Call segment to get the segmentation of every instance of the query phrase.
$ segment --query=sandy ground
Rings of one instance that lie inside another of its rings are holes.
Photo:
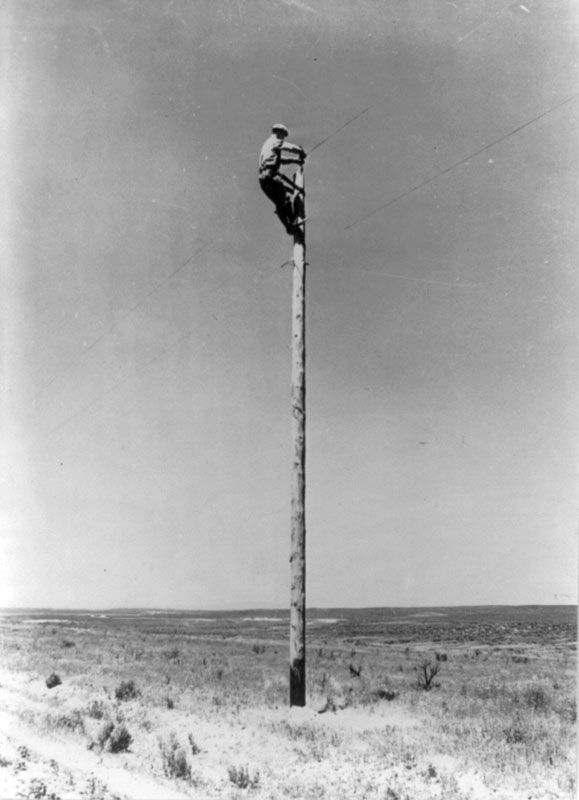
[[[358,774],[376,787],[375,798],[445,798],[444,782],[424,779],[425,770],[433,765],[438,776],[453,776],[456,785],[452,795],[475,800],[526,800],[528,793],[489,790],[475,773],[458,772],[453,758],[425,753],[424,764],[386,769],[376,759],[365,761],[368,738],[379,737],[384,730],[395,731],[402,741],[424,736],[426,722],[389,702],[369,710],[352,708],[322,714],[311,708],[248,709],[238,714],[206,719],[156,708],[148,715],[149,731],[139,731],[133,723],[135,738],[128,753],[113,754],[89,747],[90,733],[70,735],[41,725],[47,712],[68,713],[82,705],[82,690],[60,686],[49,691],[41,680],[0,672],[0,799],[25,798],[55,800],[131,798],[135,800],[173,800],[210,797],[239,798],[247,796],[278,797],[272,787],[292,786],[298,774],[301,781],[325,785],[325,798],[332,798],[332,786],[342,789],[352,781],[352,763],[362,763]],[[166,778],[158,766],[158,738],[176,731],[193,731],[201,750],[194,758],[194,780],[190,785]],[[317,759],[299,757],[309,748],[333,733],[348,739],[349,765],[323,757]],[[247,765],[261,774],[260,788],[241,790],[231,785],[227,771],[230,764]],[[311,729],[313,745],[308,741],[291,742],[279,730],[286,724]],[[546,786],[542,793],[533,793],[532,798],[560,797]],[[389,785],[397,786],[397,794],[388,794]]]
[[[142,757],[151,746],[151,737],[136,737],[130,752],[117,755],[88,749],[86,741],[78,742],[60,732],[44,731],[33,724],[27,724],[23,719],[33,720],[49,707],[60,713],[70,712],[80,698],[71,697],[70,687],[58,687],[48,691],[42,681],[1,673],[0,681],[0,796],[3,800],[20,797],[59,798],[63,800],[88,797],[108,799],[115,797],[143,800],[170,800],[187,797],[203,797],[206,789],[179,785],[161,776],[149,775]],[[247,711],[235,719],[213,720],[188,718],[180,720],[174,714],[155,713],[153,721],[155,733],[159,736],[179,728],[195,731],[195,739],[203,745],[195,761],[196,772],[203,776],[204,786],[211,784],[214,791],[229,797],[232,790],[227,781],[227,764],[247,764],[262,774],[275,773],[280,779],[284,772],[291,773],[295,757],[281,737],[271,731],[278,724],[304,725],[355,734],[382,729],[385,725],[410,731],[420,723],[394,707],[386,706],[378,714],[349,708],[339,713],[318,713],[313,709],[264,709]],[[302,774],[317,767],[304,765]],[[316,768],[321,773],[322,764]]]
[[[204,797],[204,790],[190,786],[177,789],[175,783],[162,778],[156,780],[141,772],[141,760],[131,753],[117,755],[96,752],[67,738],[43,735],[20,720],[15,706],[23,703],[23,695],[3,683],[0,689],[0,741],[0,796],[3,800],[20,797],[58,798],[65,800],[82,797],[97,797],[106,800],[115,797],[139,800],[176,800],[187,797]],[[410,729],[417,723],[395,709],[379,716],[349,708],[338,714],[320,714],[311,708],[254,711],[244,715],[236,724],[194,720],[196,738],[204,743],[195,763],[200,774],[228,796],[230,788],[224,778],[228,764],[250,764],[262,773],[273,772],[280,776],[284,771],[291,772],[291,755],[275,735],[266,735],[270,726],[285,721],[294,724],[358,733],[380,729],[386,725]],[[35,707],[34,701],[26,700],[23,705]],[[183,723],[191,728],[191,719]],[[175,729],[175,717],[170,728]],[[157,730],[162,733],[162,724]]]

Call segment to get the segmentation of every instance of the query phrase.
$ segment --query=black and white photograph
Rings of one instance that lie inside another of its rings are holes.
[[[0,800],[574,800],[577,796],[577,636],[579,496],[579,5],[568,0],[0,0],[0,260],[1,268]]]

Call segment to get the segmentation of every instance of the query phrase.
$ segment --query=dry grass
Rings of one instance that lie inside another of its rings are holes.
[[[287,646],[277,626],[263,623],[260,630],[218,618],[203,627],[183,617],[156,619],[154,624],[122,616],[103,619],[77,615],[34,624],[25,616],[3,618],[0,704],[20,728],[0,741],[0,781],[10,775],[29,796],[66,796],[66,780],[80,787],[86,775],[66,766],[51,770],[41,741],[61,742],[64,748],[78,747],[104,765],[91,795],[83,782],[82,797],[114,797],[106,770],[121,767],[133,776],[144,775],[158,786],[160,799],[168,789],[189,797],[330,798],[477,800],[488,797],[520,798],[575,797],[576,723],[574,625],[541,627],[541,640],[533,641],[532,631],[507,630],[498,642],[492,624],[481,626],[480,642],[452,626],[433,643],[431,626],[421,623],[393,641],[390,628],[381,627],[357,639],[335,625],[311,625],[308,654],[308,712],[287,712]],[[27,760],[9,754],[28,730],[32,738],[18,744],[29,748]],[[55,672],[62,682],[49,690],[44,679]],[[424,664],[432,678],[426,692]]]

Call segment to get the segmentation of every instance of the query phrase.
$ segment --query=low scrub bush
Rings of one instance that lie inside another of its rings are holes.
[[[128,751],[133,740],[132,736],[123,724],[117,728],[114,728],[108,740],[108,750],[112,753],[128,752]]]
[[[171,733],[168,741],[159,738],[159,744],[163,768],[164,773],[167,777],[192,783],[192,770],[185,751],[174,733]],[[199,754],[200,750],[194,741],[190,733],[188,738],[192,754],[194,755]]]
[[[124,725],[116,726],[109,720],[102,728],[98,736],[98,742],[101,750],[106,750],[113,753],[127,752],[133,740],[132,736]]]
[[[140,696],[141,692],[136,686],[133,680],[123,681],[115,690],[115,696],[118,701],[123,702],[138,698]]]
[[[30,783],[26,797],[32,800],[42,800],[49,797],[47,788],[46,784],[42,781],[38,779],[33,779]],[[54,799],[55,795],[51,793],[50,797]]]
[[[535,712],[546,712],[551,706],[552,699],[543,686],[538,685],[536,686],[528,686],[523,692],[523,697],[525,704]]]
[[[99,700],[93,700],[88,707],[86,712],[87,716],[93,719],[99,720],[103,718],[105,713],[105,707],[103,702]]]
[[[71,732],[76,732],[83,733],[85,729],[83,716],[81,710],[75,709],[68,713],[56,715],[57,716],[48,715],[47,720],[50,727]]]
[[[53,672],[47,678],[45,682],[48,689],[50,689],[62,684],[62,680],[58,674]]]
[[[439,684],[434,683],[434,679],[441,669],[441,661],[433,661],[430,659],[423,659],[422,661],[415,669],[418,673],[418,687],[426,691],[429,691],[434,687],[438,686]]]
[[[373,699],[392,701],[398,697],[398,693],[392,690],[380,688],[373,692]]]
[[[97,739],[99,745],[101,749],[104,749],[111,735],[114,728],[114,723],[109,721],[104,724],[99,732]]]
[[[25,761],[29,760],[31,756],[31,754],[27,746],[26,745],[22,745],[17,748],[17,752],[21,759]]]
[[[240,789],[255,789],[259,786],[260,778],[260,774],[256,771],[252,776],[250,773],[248,768],[243,766],[241,767],[231,766],[227,768],[230,782]]]

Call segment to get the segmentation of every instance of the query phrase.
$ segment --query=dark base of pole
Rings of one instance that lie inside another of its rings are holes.
[[[306,684],[305,677],[305,660],[295,660],[290,666],[290,706],[296,706],[303,707],[306,705],[305,688]]]

